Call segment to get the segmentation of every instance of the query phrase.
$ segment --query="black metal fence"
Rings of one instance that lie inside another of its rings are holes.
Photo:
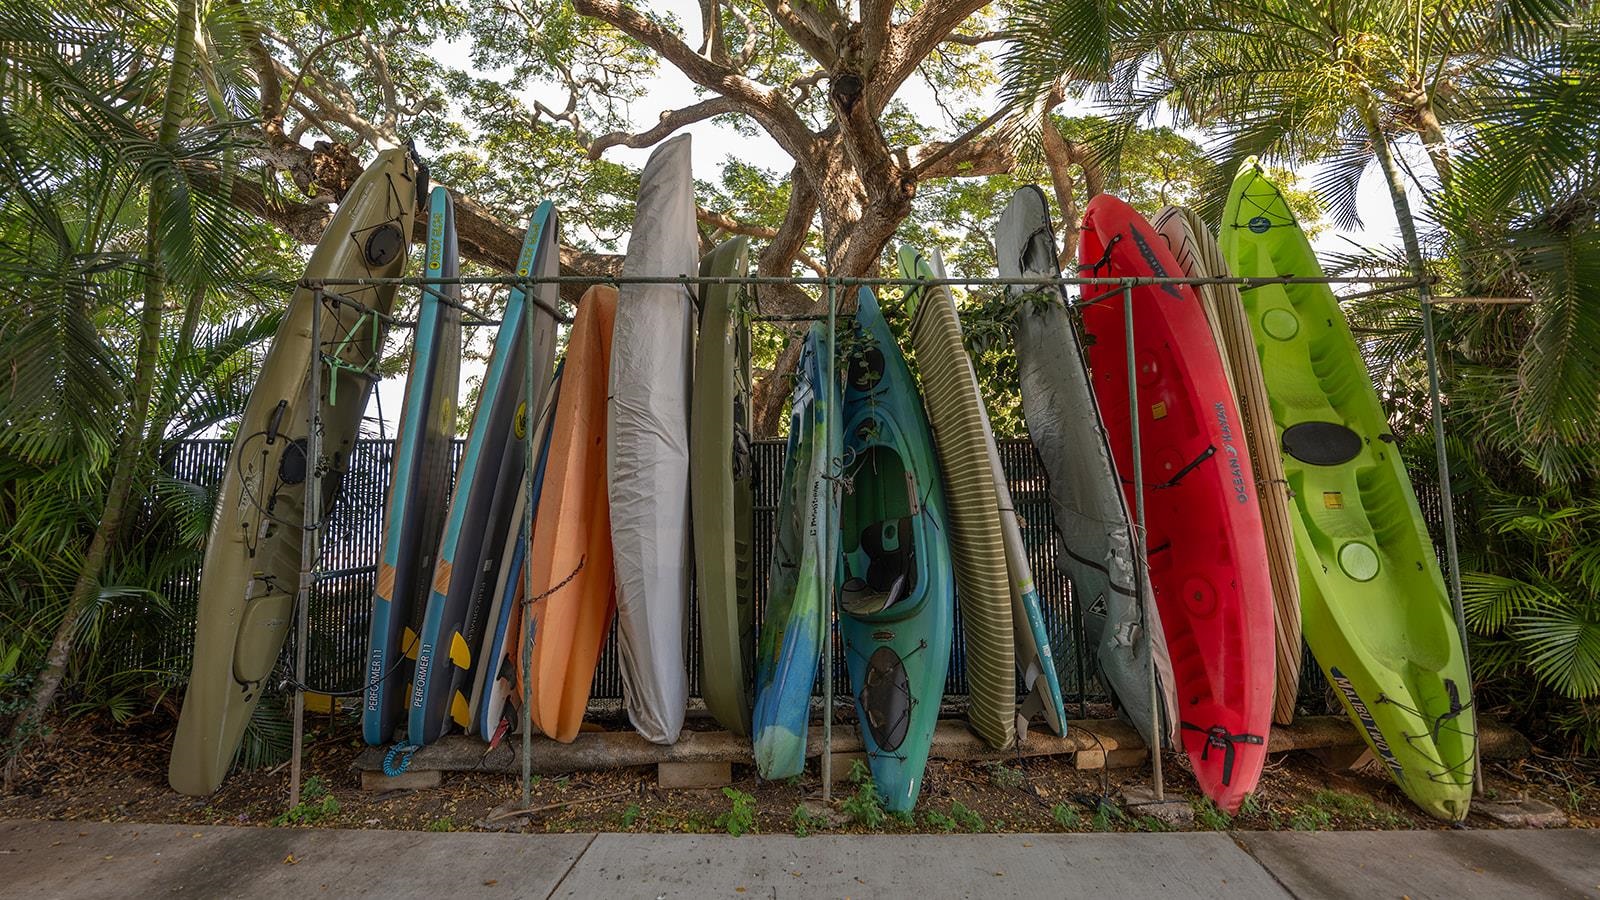
[[[361,440],[354,445],[318,561],[319,578],[309,606],[308,686],[328,692],[348,692],[362,687],[369,615],[392,452],[392,441]],[[1065,695],[1070,700],[1097,699],[1102,694],[1094,679],[1092,657],[1085,653],[1067,576],[1055,563],[1054,529],[1044,472],[1029,440],[1003,440],[999,448],[1035,576]],[[757,612],[765,607],[766,573],[771,557],[785,451],[783,441],[761,441],[753,446],[755,504],[754,541]],[[186,659],[193,644],[199,565],[171,579],[165,587],[178,623],[155,651],[163,659]],[[172,458],[172,475],[212,491],[219,484],[231,442],[223,440],[194,440],[180,445]],[[614,626],[595,673],[593,699],[618,699],[623,695]],[[958,609],[947,694],[961,696],[967,692],[962,621]],[[1431,530],[1437,535],[1440,518],[1438,491],[1432,484],[1417,480],[1418,499]],[[699,696],[699,627],[691,597],[689,675],[691,696]],[[1323,682],[1308,653],[1301,693],[1302,704],[1320,705]],[[836,684],[847,684],[842,644],[835,633]]]

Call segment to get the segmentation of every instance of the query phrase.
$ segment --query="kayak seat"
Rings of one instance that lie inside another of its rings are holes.
[[[868,562],[865,577],[853,576],[845,580],[841,602],[852,615],[871,615],[882,611],[909,594],[913,580],[914,562],[911,518],[903,517],[872,523],[862,530],[858,537],[859,545]]]

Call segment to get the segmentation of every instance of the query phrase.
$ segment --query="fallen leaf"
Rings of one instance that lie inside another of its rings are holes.
[[[291,852],[284,858],[283,863],[289,865],[296,865],[298,861]]]
[[[493,886],[497,884],[497,879],[490,879],[482,882],[483,886]]]

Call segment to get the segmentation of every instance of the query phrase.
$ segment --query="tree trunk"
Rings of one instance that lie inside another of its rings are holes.
[[[1381,169],[1385,177],[1410,268],[1415,276],[1420,278],[1426,275],[1425,263],[1405,187],[1404,177],[1393,155],[1387,136],[1382,129],[1375,102],[1369,97],[1362,109],[1362,114]]]
[[[167,178],[157,177],[149,188],[145,250],[147,269],[144,286],[135,372],[130,388],[130,412],[120,436],[101,520],[86,553],[69,602],[50,647],[30,705],[13,723],[8,740],[11,756],[5,771],[7,785],[12,779],[18,754],[53,704],[72,657],[74,643],[84,616],[97,599],[101,574],[118,541],[129,507],[129,494],[144,458],[145,427],[154,390],[166,286],[160,243],[161,219],[172,188]],[[158,137],[159,144],[170,147],[177,143],[195,59],[196,46],[197,0],[180,0],[178,11],[177,30]]]
[[[1452,181],[1453,168],[1449,153],[1447,140],[1428,93],[1419,91],[1412,103],[1417,116],[1418,133],[1443,189],[1448,192]]]

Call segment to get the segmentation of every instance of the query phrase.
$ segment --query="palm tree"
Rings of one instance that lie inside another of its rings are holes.
[[[110,3],[88,8],[61,1],[42,4],[9,4],[0,13],[0,40],[8,59],[0,74],[0,215],[0,282],[9,298],[0,315],[0,356],[12,361],[0,399],[0,465],[12,481],[4,503],[8,538],[33,551],[34,570],[47,576],[31,590],[59,584],[66,596],[34,596],[55,622],[29,704],[14,719],[7,748],[14,752],[37,727],[73,661],[73,647],[102,596],[102,578],[115,559],[127,523],[138,515],[157,447],[174,420],[197,413],[181,406],[183,394],[216,377],[249,342],[225,341],[204,349],[195,341],[207,300],[246,269],[247,219],[227,202],[238,79],[225,63],[239,26],[252,14],[237,3],[201,6],[200,0],[179,0],[170,20],[159,19],[161,6]],[[168,324],[172,308],[183,310],[176,336]]]
[[[1050,92],[1063,75],[1104,79],[1103,95],[1120,122],[1102,138],[1113,159],[1122,134],[1168,104],[1181,118],[1221,134],[1216,153],[1219,188],[1249,154],[1325,166],[1316,184],[1337,223],[1353,224],[1358,180],[1375,159],[1386,180],[1404,247],[1398,256],[1360,260],[1361,267],[1440,274],[1445,291],[1464,295],[1536,298],[1529,309],[1471,308],[1443,315],[1439,342],[1455,431],[1451,456],[1463,470],[1479,529],[1466,557],[1466,618],[1487,641],[1484,675],[1534,674],[1541,691],[1580,701],[1600,694],[1600,553],[1581,550],[1596,539],[1600,433],[1593,411],[1600,400],[1600,181],[1597,167],[1600,48],[1592,5],[1559,0],[1338,0],[1320,5],[1288,0],[1209,2],[1126,0],[1081,5],[1022,0],[1012,22],[1019,38],[1006,61],[1006,92],[1024,105]],[[1356,301],[1349,312],[1368,331],[1381,378],[1415,408],[1429,396],[1418,361],[1433,324],[1432,308],[1389,296]],[[1600,719],[1579,702],[1558,712],[1587,746],[1600,746]],[[1394,147],[1407,139],[1420,140],[1433,175],[1411,171]],[[1407,188],[1427,197],[1428,220],[1414,216]]]

